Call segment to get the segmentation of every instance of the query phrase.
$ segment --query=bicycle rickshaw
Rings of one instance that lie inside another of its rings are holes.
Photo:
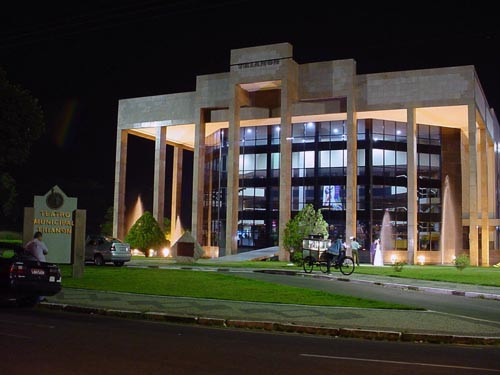
[[[326,273],[327,271],[327,250],[331,245],[331,240],[325,239],[315,236],[309,236],[311,238],[303,239],[303,268],[306,273],[312,273],[314,266],[319,266],[321,272]],[[346,256],[345,250],[342,249],[338,255],[331,260],[331,268],[340,269],[340,272],[345,275],[349,275],[353,273],[355,268],[355,264],[353,258],[349,256]]]

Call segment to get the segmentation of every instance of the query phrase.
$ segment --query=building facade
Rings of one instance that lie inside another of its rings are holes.
[[[209,255],[233,254],[243,250],[279,246],[281,259],[288,257],[282,246],[284,229],[288,220],[308,203],[321,210],[331,233],[357,237],[366,247],[388,226],[390,240],[384,255],[386,262],[401,260],[410,263],[451,263],[457,254],[468,253],[474,266],[499,262],[500,226],[500,130],[497,118],[488,104],[473,66],[358,75],[354,59],[298,64],[294,61],[290,43],[279,44],[231,50],[230,72],[197,76],[195,92],[121,100],[119,104],[116,159],[114,235],[121,239],[125,233],[125,181],[128,135],[144,137],[155,141],[154,216],[162,221],[165,195],[165,143],[174,146],[174,162],[172,186],[172,233],[178,233],[183,149],[194,152],[192,215],[191,231]]]

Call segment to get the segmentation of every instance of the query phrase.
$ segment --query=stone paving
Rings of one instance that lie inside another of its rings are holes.
[[[291,323],[301,325],[311,325],[338,328],[347,328],[454,335],[500,337],[500,323],[492,322],[429,311],[346,308],[247,302],[194,298],[162,296],[98,291],[66,288],[56,296],[47,298],[49,302],[70,305],[120,310],[130,310],[144,312],[158,312],[181,316],[189,316],[224,319],[237,319]]]

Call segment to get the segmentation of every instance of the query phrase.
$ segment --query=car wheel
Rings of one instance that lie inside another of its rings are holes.
[[[37,296],[25,296],[21,297],[18,297],[16,300],[17,306],[20,307],[32,308],[33,307],[39,302],[39,297]]]
[[[124,265],[124,262],[122,261],[115,261],[114,264],[115,266],[120,267]]]
[[[104,264],[105,263],[103,258],[102,255],[98,254],[94,256],[94,264],[97,266],[103,266]]]

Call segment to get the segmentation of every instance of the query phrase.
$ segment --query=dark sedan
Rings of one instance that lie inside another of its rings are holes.
[[[40,262],[30,254],[25,251],[23,247],[9,243],[0,242],[0,299],[7,300],[15,300],[19,306],[30,307],[37,304],[41,296],[51,296],[57,294],[61,289],[61,275],[59,267],[57,265],[45,262]]]

